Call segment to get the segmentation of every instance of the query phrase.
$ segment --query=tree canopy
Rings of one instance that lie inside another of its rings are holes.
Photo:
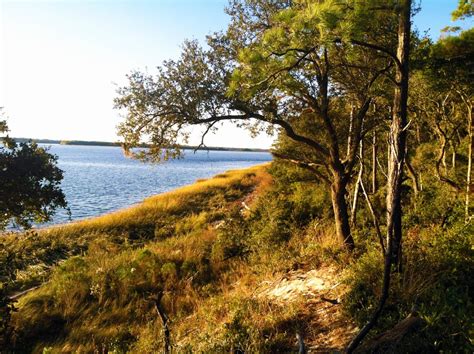
[[[19,226],[27,228],[34,222],[44,222],[49,221],[57,208],[67,208],[66,200],[60,186],[63,175],[62,171],[57,166],[57,158],[48,153],[46,149],[34,143],[17,143],[4,134],[8,131],[6,120],[1,120],[0,125],[0,132],[5,135],[0,138],[3,146],[0,146],[0,196],[0,229],[5,228],[10,221]]]
[[[138,72],[130,73],[128,86],[119,89],[116,107],[125,111],[125,120],[119,127],[119,134],[123,137],[125,151],[130,152],[145,140],[151,145],[150,149],[131,153],[136,157],[156,161],[181,156],[180,145],[189,139],[189,126],[204,125],[203,146],[205,134],[218,128],[220,122],[229,121],[248,128],[254,135],[264,130],[270,133],[278,131],[311,152],[302,156],[294,153],[278,155],[311,170],[331,187],[337,234],[351,247],[353,243],[349,226],[345,199],[346,187],[352,177],[361,138],[376,125],[377,115],[368,115],[372,103],[395,81],[394,70],[401,65],[396,55],[398,10],[396,1],[383,2],[376,1],[362,2],[353,0],[341,1],[266,1],[232,0],[227,10],[232,19],[227,31],[209,36],[206,50],[195,41],[185,42],[179,59],[165,62],[154,76]]]
[[[458,6],[452,13],[452,20],[465,19],[472,16],[474,13],[474,2],[471,0],[458,0]]]

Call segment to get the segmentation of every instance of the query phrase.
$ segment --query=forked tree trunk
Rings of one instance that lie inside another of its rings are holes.
[[[336,177],[331,187],[331,193],[333,209],[335,221],[336,233],[338,237],[348,249],[352,251],[355,247],[353,238],[351,232],[349,221],[348,208],[347,203],[345,198],[346,192],[347,182],[345,182],[343,178]]]

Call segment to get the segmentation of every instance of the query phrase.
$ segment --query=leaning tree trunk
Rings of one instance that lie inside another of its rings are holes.
[[[331,186],[331,195],[335,221],[336,233],[338,237],[349,250],[353,250],[355,246],[353,238],[352,238],[349,220],[348,209],[347,203],[345,198],[346,192],[347,182],[344,181],[346,180],[337,173],[334,181]]]

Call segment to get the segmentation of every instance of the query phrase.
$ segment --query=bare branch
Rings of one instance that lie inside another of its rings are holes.
[[[386,48],[380,46],[372,43],[369,43],[353,39],[349,41],[352,43],[352,44],[375,50],[383,53],[389,56],[392,61],[401,69],[402,65],[400,61],[397,57],[395,53],[392,52]],[[337,40],[336,42],[341,42],[341,40]]]
[[[317,168],[317,167],[321,166],[325,166],[324,164],[312,163],[294,159],[285,155],[276,152],[272,152],[273,156],[277,157],[277,158],[291,163],[297,165],[297,166],[308,170],[312,172],[319,178],[325,182],[329,185],[331,185],[329,178],[322,174]]]
[[[194,152],[197,152],[200,148],[205,146],[204,141],[206,136],[210,131],[215,124],[219,122],[217,121],[215,121],[208,125],[208,126],[204,132],[201,137],[201,141],[199,145],[194,149]]]

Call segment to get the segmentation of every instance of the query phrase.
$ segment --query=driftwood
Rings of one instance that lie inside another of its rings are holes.
[[[398,353],[398,347],[405,337],[411,333],[415,332],[423,326],[424,322],[417,314],[415,311],[406,318],[400,322],[391,329],[373,338],[366,344],[357,349],[355,353]]]

